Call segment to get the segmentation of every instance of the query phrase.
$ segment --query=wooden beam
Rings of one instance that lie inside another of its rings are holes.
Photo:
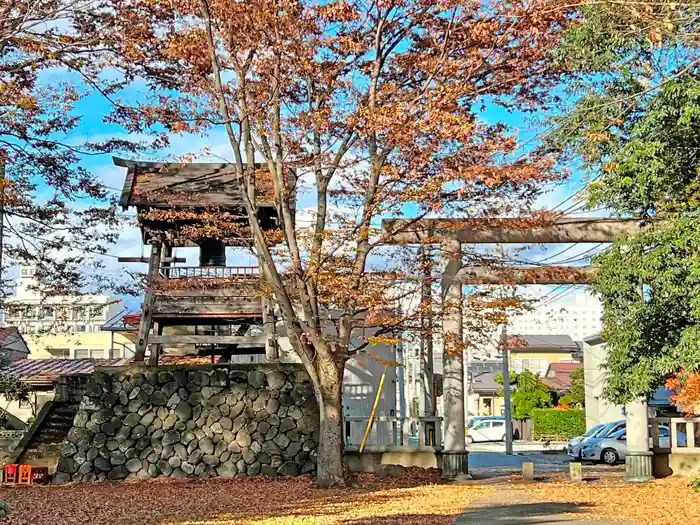
[[[166,345],[189,344],[249,344],[264,345],[266,341],[265,335],[255,336],[231,336],[209,335],[154,335],[149,338],[149,344],[162,344]]]
[[[118,257],[118,262],[127,263],[149,263],[149,258],[143,257]],[[186,258],[180,257],[174,257],[176,258],[169,257],[165,257],[160,261],[163,263],[183,263],[187,262]]]
[[[252,288],[257,285],[260,281],[241,279],[236,282],[230,282],[219,285],[217,288],[201,289],[160,289],[156,287],[153,291],[155,296],[166,298],[170,297],[187,298],[210,298],[219,297],[228,298],[232,300],[239,300],[254,301],[259,298],[259,293],[254,289],[247,294],[243,295],[246,286]]]
[[[621,234],[637,232],[642,224],[638,219],[580,218],[565,217],[546,224],[515,218],[455,219],[427,219],[415,222],[404,219],[386,219],[382,221],[383,243],[388,244],[437,244],[449,239],[456,239],[463,243],[552,243],[611,242]]]
[[[590,267],[544,266],[546,267],[519,268],[515,267],[463,267],[457,274],[457,279],[463,284],[472,285],[507,284],[528,285],[536,284],[541,285],[564,284],[589,284],[595,275],[595,269]]]

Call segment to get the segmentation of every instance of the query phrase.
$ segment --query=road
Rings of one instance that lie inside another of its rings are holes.
[[[523,462],[529,461],[535,463],[537,469],[556,470],[563,470],[567,468],[569,460],[565,453],[543,453],[541,445],[518,444],[514,448],[514,455],[505,455],[505,445],[501,443],[481,443],[469,445],[469,469],[520,470]]]

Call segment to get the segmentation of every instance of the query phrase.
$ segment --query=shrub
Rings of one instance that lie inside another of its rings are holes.
[[[696,492],[700,492],[700,477],[696,478],[690,482],[690,487],[693,488]]]
[[[566,440],[572,437],[580,435],[584,433],[586,429],[585,424],[585,411],[578,409],[537,408],[532,411],[534,439],[539,440]]]

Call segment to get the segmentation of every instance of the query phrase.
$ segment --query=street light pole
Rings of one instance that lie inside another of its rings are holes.
[[[500,347],[502,356],[504,403],[505,435],[505,446],[507,455],[513,455],[513,436],[510,391],[510,382],[509,361],[507,339],[507,331],[506,326],[504,323],[501,328],[500,341]]]

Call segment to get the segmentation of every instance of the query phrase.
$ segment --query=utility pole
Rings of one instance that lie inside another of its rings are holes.
[[[510,387],[509,358],[507,340],[507,325],[503,324],[501,328],[500,341],[500,348],[502,356],[503,378],[504,404],[505,434],[505,439],[506,455],[513,455],[513,441]]]

